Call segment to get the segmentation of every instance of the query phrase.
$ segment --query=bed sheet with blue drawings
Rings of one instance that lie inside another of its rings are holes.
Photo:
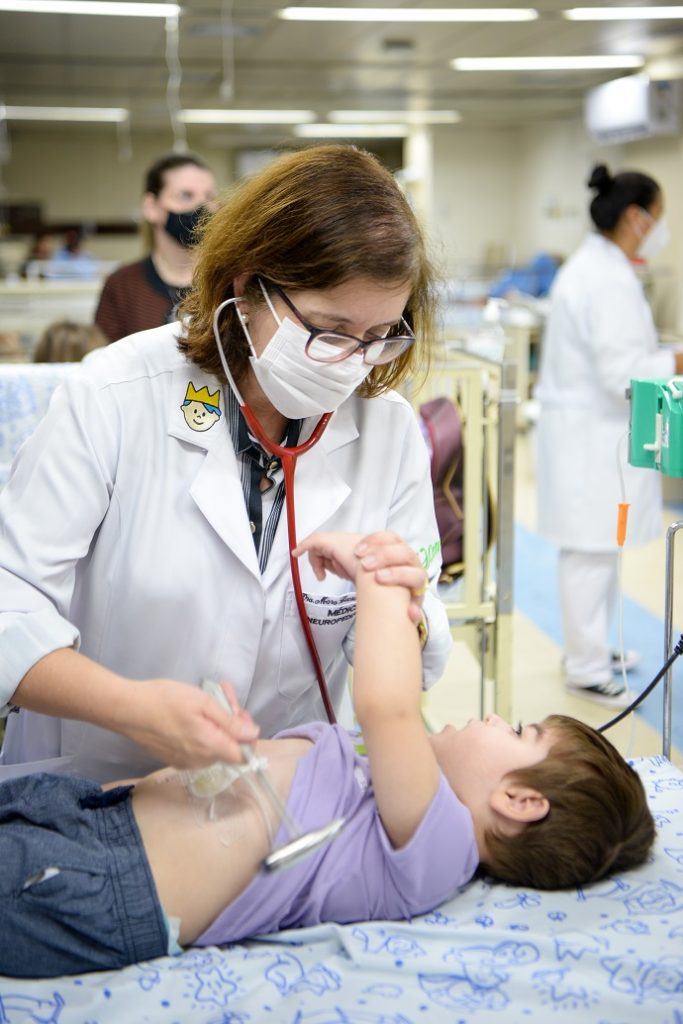
[[[190,950],[179,957],[166,957],[118,971],[46,980],[0,980],[0,1024],[185,1024],[419,1024],[423,1022],[502,1024],[563,1022],[574,1024],[683,1024],[683,772],[662,757],[634,761],[645,783],[660,832],[655,857],[647,866],[583,890],[549,893],[475,881],[433,912],[410,922],[379,922],[292,931],[223,949]]]

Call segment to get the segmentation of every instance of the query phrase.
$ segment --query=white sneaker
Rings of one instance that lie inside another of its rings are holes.
[[[637,651],[633,650],[624,650],[624,667],[626,672],[630,672],[640,663],[641,657]],[[611,652],[612,669],[616,673],[621,673],[621,654],[617,649]]]
[[[624,665],[626,673],[632,671],[641,662],[641,655],[635,650],[628,649],[624,651]],[[618,674],[621,674],[621,655],[619,650],[613,650],[610,654],[612,671]],[[562,670],[566,672],[566,657],[562,655],[561,664]]]
[[[564,686],[570,694],[605,705],[620,708],[627,707],[631,700],[635,699],[636,694],[631,692],[614,681],[609,681],[590,685],[581,685],[568,682]]]

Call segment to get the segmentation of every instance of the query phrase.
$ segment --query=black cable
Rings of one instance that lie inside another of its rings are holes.
[[[642,703],[668,671],[673,663],[683,652],[683,634],[681,634],[677,643],[674,645],[672,653],[656,676],[628,707],[624,709],[615,717],[599,727],[597,731],[602,733],[615,725],[636,709]]]

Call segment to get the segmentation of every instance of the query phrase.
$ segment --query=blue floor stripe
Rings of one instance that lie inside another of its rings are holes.
[[[520,525],[515,526],[515,553],[514,584],[515,606],[560,647],[562,643],[561,623],[557,577],[557,547]],[[625,646],[639,651],[642,659],[637,669],[629,674],[630,687],[640,693],[660,669],[664,660],[664,622],[631,598],[624,596],[624,630]],[[683,749],[683,656],[675,663],[673,673],[674,703],[672,719],[672,742],[679,750]],[[637,711],[660,734],[662,726],[662,684],[660,684]],[[616,624],[613,638],[615,649],[618,645]]]

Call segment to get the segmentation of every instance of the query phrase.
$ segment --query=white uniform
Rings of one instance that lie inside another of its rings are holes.
[[[558,273],[551,294],[551,308],[543,343],[537,395],[541,405],[538,433],[538,529],[545,536],[562,547],[586,551],[616,550],[617,505],[622,500],[616,461],[617,446],[628,430],[629,405],[624,393],[632,378],[673,376],[674,353],[659,348],[650,308],[633,268],[621,249],[599,234],[590,234]],[[630,504],[627,543],[640,544],[659,536],[661,529],[661,484],[658,473],[629,466],[627,462],[628,445],[625,437],[620,450],[627,500]]]
[[[284,510],[265,571],[261,577],[219,382],[187,361],[175,346],[179,325],[167,325],[120,342],[98,353],[56,392],[47,415],[18,455],[9,481],[0,497],[0,704],[8,701],[27,670],[49,651],[72,645],[113,671],[130,678],[168,677],[196,684],[204,677],[229,680],[265,734],[325,715],[294,600]],[[295,484],[298,537],[319,529],[367,532],[384,529],[396,530],[422,557],[435,588],[440,562],[427,452],[410,405],[393,392],[368,401],[354,395],[334,414],[321,441],[298,459]],[[157,764],[129,740],[95,727],[24,712],[8,715],[4,765],[58,758],[50,767],[109,779],[146,771]],[[304,557],[299,563],[308,613],[334,705],[339,706],[353,649],[355,597],[351,584],[330,576],[318,583]],[[431,633],[423,655],[425,683],[436,681],[452,646],[446,615],[439,598],[428,592],[424,605]],[[199,406],[182,407],[191,382],[194,391],[219,400],[222,416],[192,417]]]
[[[629,406],[624,393],[632,378],[671,376],[674,371],[674,353],[659,348],[651,311],[635,272],[623,250],[598,233],[589,235],[558,273],[551,294],[551,308],[543,343],[537,395],[542,407],[538,426],[538,531],[563,549],[562,592],[568,675],[574,682],[602,682],[611,677],[606,627],[615,586],[617,508],[622,499],[616,452],[623,471],[626,501],[630,503],[627,543],[640,545],[658,536],[661,530],[661,483],[657,472],[632,467],[627,463]],[[585,594],[589,576],[602,589],[606,608],[601,616],[596,615],[597,602]],[[612,558],[603,559],[602,583],[596,581],[597,561],[585,566],[584,553],[611,553]],[[578,620],[569,613],[578,611]]]

